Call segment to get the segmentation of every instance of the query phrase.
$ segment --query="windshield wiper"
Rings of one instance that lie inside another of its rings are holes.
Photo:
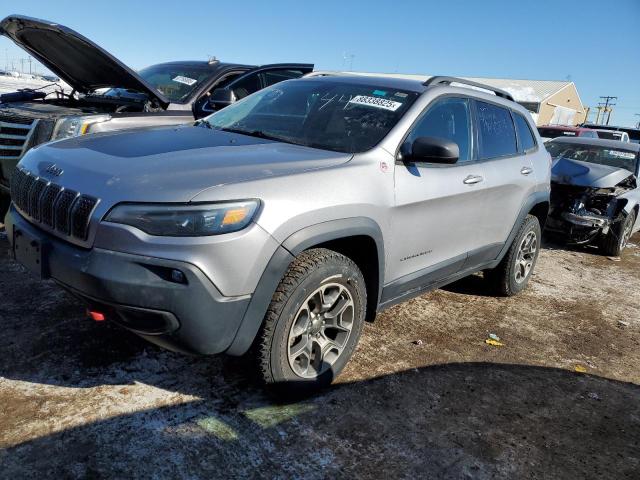
[[[213,125],[207,120],[204,118],[197,120],[195,124],[197,126],[202,126],[205,128],[210,129],[214,129]]]
[[[232,128],[221,128],[220,130],[227,132],[240,134],[270,140],[286,143],[297,145],[299,144],[291,140],[266,133],[260,130],[247,130]]]

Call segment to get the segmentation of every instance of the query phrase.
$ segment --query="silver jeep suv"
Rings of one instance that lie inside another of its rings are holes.
[[[359,76],[320,76],[282,82],[250,96],[190,126],[166,127],[69,139],[33,148],[21,161],[11,183],[13,203],[5,221],[16,259],[42,278],[51,278],[86,302],[94,320],[109,319],[160,346],[181,352],[240,355],[252,350],[265,383],[303,390],[328,384],[339,374],[355,349],[365,321],[392,305],[479,271],[499,295],[514,295],[526,286],[535,265],[549,205],[550,159],[526,110],[514,102],[508,93],[450,77],[434,77],[426,82]]]

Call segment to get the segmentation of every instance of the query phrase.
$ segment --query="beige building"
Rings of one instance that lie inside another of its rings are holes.
[[[531,80],[490,78],[478,77],[462,77],[462,78],[505,90],[513,96],[515,100],[529,110],[537,125],[577,125],[585,122],[588,111],[582,103],[575,84],[569,81]],[[386,76],[419,80],[424,81],[431,77],[423,75],[366,73],[362,72],[342,72],[348,74],[379,76]]]
[[[557,125],[576,125],[585,122],[588,111],[582,103],[575,84],[569,81],[528,80],[481,78],[466,77],[467,79],[487,84],[493,87],[499,88],[511,93],[515,100],[529,110],[538,125],[552,124]]]

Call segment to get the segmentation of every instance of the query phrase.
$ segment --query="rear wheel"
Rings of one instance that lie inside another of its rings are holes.
[[[603,253],[608,256],[619,256],[624,248],[625,248],[632,234],[636,218],[636,214],[635,211],[631,211],[627,216],[612,225],[608,232],[602,240],[600,248]]]
[[[259,335],[256,353],[262,378],[267,385],[275,386],[281,391],[301,393],[329,385],[342,370],[355,350],[363,327],[366,302],[366,291],[363,276],[354,262],[339,253],[325,249],[313,249],[303,253],[293,262],[276,290]]]
[[[494,288],[498,294],[505,296],[512,296],[523,290],[527,285],[536,264],[540,248],[541,230],[537,217],[529,214],[525,219],[512,244],[499,265],[491,270],[485,271],[484,275]]]

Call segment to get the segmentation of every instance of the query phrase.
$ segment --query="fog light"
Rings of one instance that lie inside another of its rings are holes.
[[[175,269],[171,271],[171,280],[176,283],[186,283],[186,278],[183,272]]]

